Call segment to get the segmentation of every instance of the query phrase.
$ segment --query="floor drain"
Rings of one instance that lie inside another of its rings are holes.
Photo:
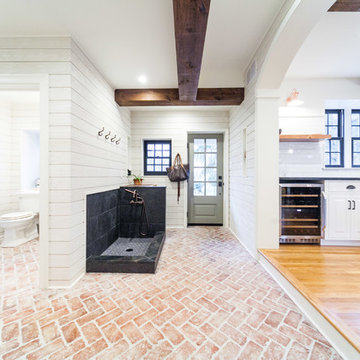
[[[126,252],[132,252],[134,250],[132,248],[128,248],[127,250],[126,248]]]

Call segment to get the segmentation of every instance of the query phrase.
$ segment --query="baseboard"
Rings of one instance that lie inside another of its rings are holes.
[[[246,244],[237,236],[231,227],[228,227],[228,228],[232,234],[240,243],[246,250],[251,256],[257,260],[258,259],[257,254],[250,250]]]
[[[83,272],[69,285],[51,285],[47,288],[50,289],[69,289],[73,287],[77,282],[81,280],[81,278],[87,273]]]
[[[318,330],[329,342],[344,359],[353,360],[360,359],[360,354],[342,335],[308,300],[271,264],[262,254],[259,254],[259,262],[262,266],[280,286],[307,317]]]
[[[321,239],[321,245],[324,246],[350,246],[348,247],[355,246],[360,246],[360,241],[354,241],[344,240],[327,240]]]

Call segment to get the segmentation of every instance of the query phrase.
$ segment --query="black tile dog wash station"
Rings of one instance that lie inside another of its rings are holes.
[[[148,186],[128,186],[113,190],[87,195],[86,204],[86,219],[87,223],[86,240],[86,272],[149,273],[155,273],[165,239],[166,232],[166,187]]]

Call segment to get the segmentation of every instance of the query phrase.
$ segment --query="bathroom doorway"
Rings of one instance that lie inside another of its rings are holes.
[[[48,165],[48,75],[0,75],[0,123],[3,130],[0,136],[0,168],[1,178],[0,207],[1,226],[0,233],[0,246],[4,251],[17,253],[20,246],[33,249],[38,269],[39,283],[40,288],[47,288],[48,282]],[[7,261],[11,261],[11,257],[7,257]]]

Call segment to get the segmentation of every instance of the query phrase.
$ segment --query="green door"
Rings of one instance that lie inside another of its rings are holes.
[[[188,136],[190,173],[188,193],[188,224],[193,225],[202,224],[223,225],[223,134],[192,134]]]

